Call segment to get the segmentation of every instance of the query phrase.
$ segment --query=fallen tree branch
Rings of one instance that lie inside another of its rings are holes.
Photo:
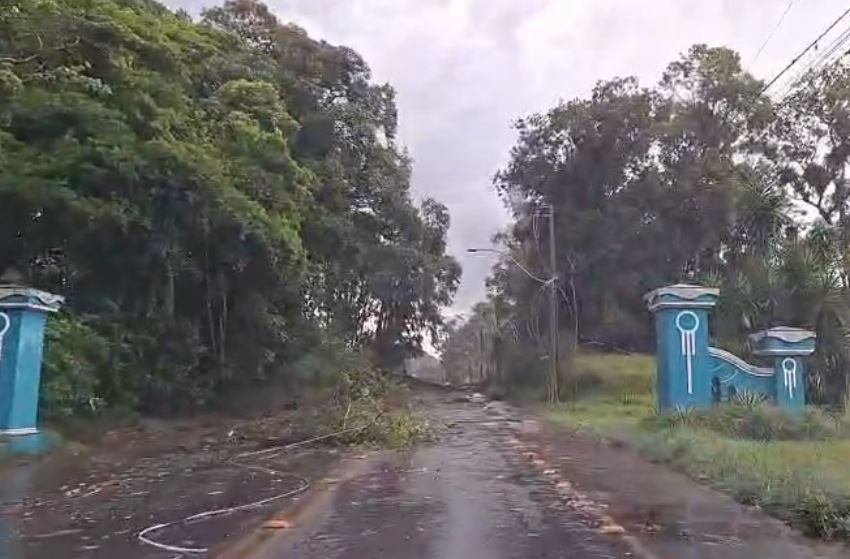
[[[254,464],[245,464],[237,459],[263,455],[265,460],[287,450],[345,434],[351,432],[362,431],[371,426],[381,417],[380,413],[370,421],[361,426],[344,429],[328,434],[284,445],[237,454],[230,462],[234,466],[263,472],[274,476],[294,478],[299,482],[299,486],[292,490],[260,500],[236,506],[205,511],[174,521],[149,526],[138,533],[137,538],[142,542],[153,547],[166,551],[187,554],[200,554],[208,552],[208,548],[202,547],[189,548],[167,544],[153,539],[152,534],[170,527],[195,521],[202,521],[215,517],[260,507],[272,502],[296,495],[308,490],[311,485],[307,479],[299,475],[280,471]]]
[[[47,53],[66,50],[77,45],[81,42],[81,38],[77,36],[74,42],[47,49],[43,49],[23,58],[9,57],[0,57],[0,64],[24,64],[37,59]],[[36,35],[39,40],[40,44],[43,44],[40,37]]]

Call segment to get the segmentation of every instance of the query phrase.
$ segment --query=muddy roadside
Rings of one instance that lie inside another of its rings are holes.
[[[647,559],[670,557],[692,557],[702,559],[750,559],[757,557],[784,559],[833,559],[850,557],[850,549],[840,544],[830,544],[808,538],[756,508],[739,504],[729,497],[658,464],[648,461],[626,445],[597,439],[591,435],[568,430],[539,418],[518,433],[519,448],[550,473],[554,482],[564,487],[611,520],[616,532],[622,532]]]
[[[88,433],[86,443],[73,442],[46,456],[6,459],[0,467],[0,557],[7,559],[77,558],[168,559],[183,555],[179,549],[208,549],[211,555],[261,523],[283,503],[299,499],[304,489],[319,482],[340,458],[353,451],[331,438],[293,447],[286,446],[310,438],[316,427],[306,420],[303,408],[322,409],[317,403],[302,404],[302,410],[294,410],[286,401],[277,406],[264,404],[265,410],[251,409],[250,413],[220,413],[173,420],[146,420],[113,428],[99,427]],[[142,543],[137,535],[148,527],[177,522],[150,532],[147,537],[162,547]],[[228,513],[202,517],[192,522],[178,522],[185,517],[233,507]],[[238,508],[257,501],[263,503],[257,507]]]

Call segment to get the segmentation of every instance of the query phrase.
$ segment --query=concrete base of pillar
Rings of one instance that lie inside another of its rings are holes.
[[[9,433],[0,434],[0,455],[28,455],[41,454],[49,451],[58,446],[60,439],[56,434],[40,432],[34,430],[28,434],[7,434]]]

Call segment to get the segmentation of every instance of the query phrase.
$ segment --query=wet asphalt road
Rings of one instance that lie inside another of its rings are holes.
[[[67,458],[16,464],[0,470],[0,559],[183,559],[363,559],[382,558],[495,559],[520,558],[765,559],[847,559],[850,555],[848,547],[808,540],[756,508],[746,507],[663,466],[647,462],[631,449],[564,430],[500,403],[487,404],[458,401],[458,395],[420,387],[410,394],[433,427],[434,439],[408,451],[365,451],[318,445],[256,459],[261,468],[236,466],[232,459],[240,453],[280,443],[290,422],[285,418],[254,427],[229,420],[194,427],[158,447],[135,442],[114,452]],[[154,534],[159,542],[177,546],[209,547],[209,553],[191,554],[161,550],[141,543],[136,535],[146,526],[179,520],[209,509],[238,506],[292,490],[296,475],[312,482],[311,492],[200,522],[179,523]],[[274,526],[263,522],[271,516],[287,521]]]
[[[516,433],[528,427],[527,423],[476,405],[454,402],[446,394],[429,396],[428,413],[438,433],[435,440],[408,452],[383,454],[369,462],[358,476],[338,484],[319,509],[294,520],[297,528],[274,537],[252,553],[251,559],[334,559],[397,558],[473,559],[546,558],[600,559],[632,556],[619,536],[601,534],[597,522],[569,503],[557,492],[553,483],[517,448]]]

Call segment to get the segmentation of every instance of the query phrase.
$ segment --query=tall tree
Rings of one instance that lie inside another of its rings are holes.
[[[294,358],[329,338],[344,338],[352,350],[375,344],[415,353],[424,331],[441,327],[439,308],[449,303],[460,271],[444,250],[448,218],[445,208],[429,201],[420,212],[410,199],[410,161],[395,144],[396,110],[392,88],[372,83],[368,66],[353,50],[313,40],[298,27],[282,24],[259,2],[240,0],[209,10],[199,24],[148,0],[11,0],[0,14],[0,274],[15,269],[30,283],[68,296],[73,333],[109,341],[76,346],[107,347],[110,366],[97,367],[94,396],[148,406],[172,407],[183,401],[205,401],[232,384],[287,373]],[[387,291],[379,279],[392,275],[396,283]],[[383,312],[392,326],[375,331]],[[50,357],[56,369],[67,370],[56,358]]]
[[[573,310],[565,292],[566,321],[579,325],[582,335],[628,346],[646,347],[649,341],[640,294],[662,283],[676,281],[714,267],[736,220],[735,203],[745,183],[735,159],[742,134],[765,124],[757,116],[770,106],[759,94],[759,84],[741,69],[737,55],[729,50],[695,46],[681,59],[669,65],[657,90],[641,89],[633,78],[599,83],[588,99],[566,102],[543,115],[535,115],[517,123],[519,138],[508,167],[496,176],[496,188],[510,203],[517,221],[511,233],[522,244],[544,249],[549,241],[539,233],[537,212],[548,204],[555,206],[557,252],[562,255],[557,272],[562,285],[576,291],[577,309]],[[537,255],[531,261],[542,276],[549,276]]]

